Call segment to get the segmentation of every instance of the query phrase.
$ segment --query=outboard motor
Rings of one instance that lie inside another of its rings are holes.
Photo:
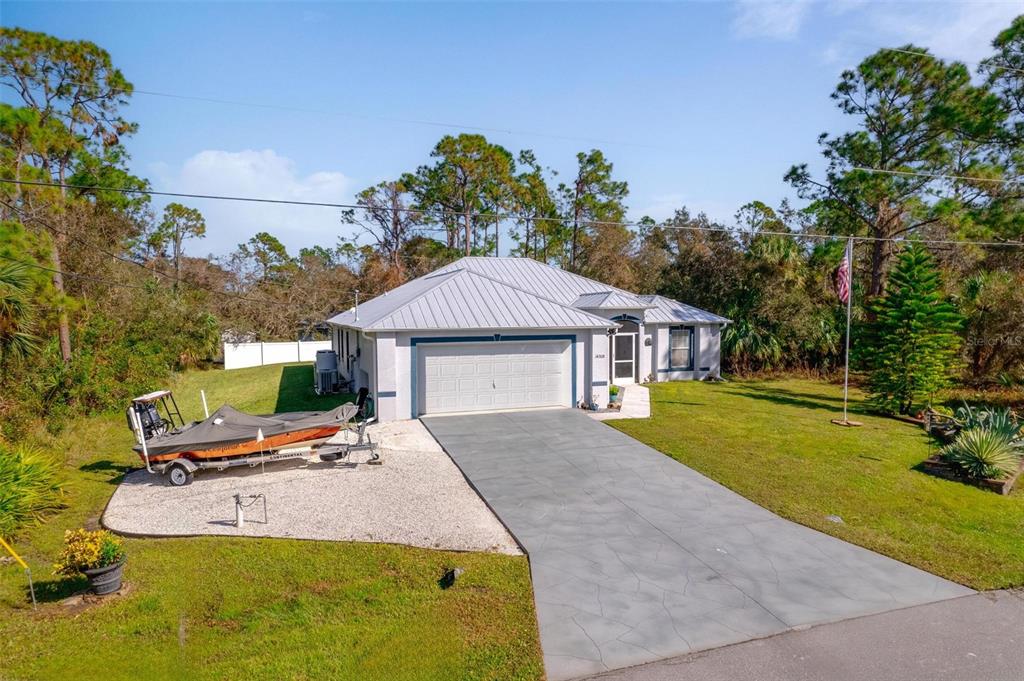
[[[148,440],[154,436],[166,432],[167,428],[167,423],[159,414],[156,405],[152,403],[140,403],[136,402],[131,405],[130,410],[134,411],[137,415],[142,428],[144,438]],[[130,416],[127,416],[129,428],[133,428]]]
[[[132,413],[136,415],[142,431],[143,438],[147,440],[170,431],[177,427],[184,427],[184,421],[173,394],[168,390],[160,390],[134,398],[128,408],[126,415],[129,427],[135,433],[135,428],[132,421]],[[162,406],[167,417],[161,416],[158,405]]]

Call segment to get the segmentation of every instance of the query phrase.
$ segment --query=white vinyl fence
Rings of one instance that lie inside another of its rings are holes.
[[[227,370],[248,367],[293,362],[313,362],[318,350],[331,350],[331,344],[330,340],[320,341],[229,343],[223,344],[224,368]]]

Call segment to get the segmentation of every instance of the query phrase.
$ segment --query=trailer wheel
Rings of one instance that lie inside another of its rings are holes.
[[[179,463],[175,463],[170,466],[168,471],[169,481],[172,486],[185,486],[191,484],[194,478],[194,473],[184,465]]]

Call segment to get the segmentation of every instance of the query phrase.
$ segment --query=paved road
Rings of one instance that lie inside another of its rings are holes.
[[[902,681],[1018,681],[1024,677],[1024,594],[1008,592],[991,592],[834,623],[600,675],[594,681],[806,681],[878,681],[885,678]]]
[[[776,634],[796,626],[828,622],[969,594],[969,590],[906,565],[782,519],[677,462],[578,411],[562,409],[424,418],[423,422],[529,554],[541,640],[548,678],[559,681]]]

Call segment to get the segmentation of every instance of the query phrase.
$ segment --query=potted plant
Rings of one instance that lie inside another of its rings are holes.
[[[619,386],[613,384],[609,386],[609,396],[611,405],[610,406],[615,404],[619,401],[620,397],[620,390]]]
[[[55,566],[57,573],[69,576],[81,574],[88,578],[92,592],[98,595],[107,595],[120,590],[126,556],[121,539],[104,530],[90,531],[84,529],[66,530],[63,550]]]

